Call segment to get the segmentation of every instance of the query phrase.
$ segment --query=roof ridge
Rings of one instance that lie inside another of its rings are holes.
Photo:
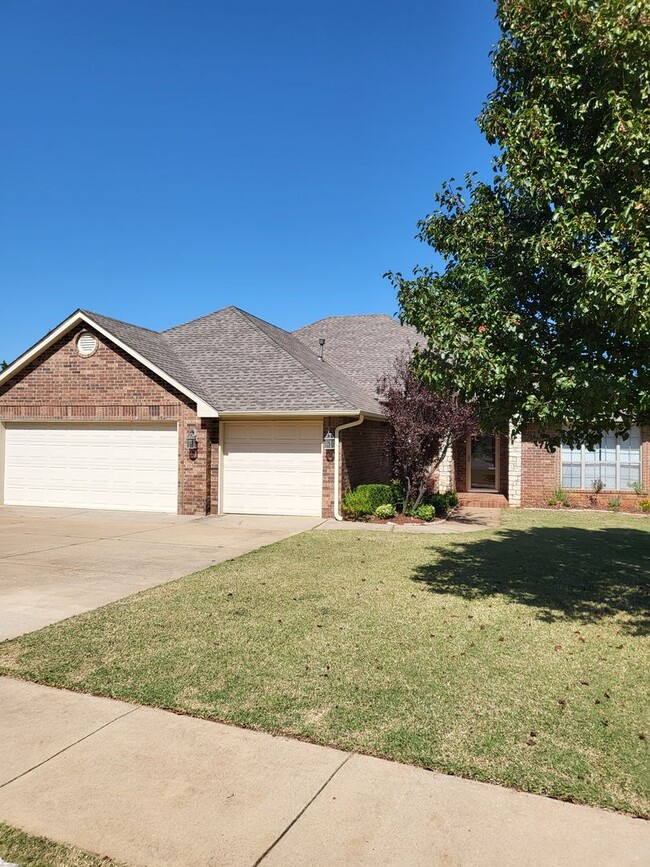
[[[123,325],[149,332],[160,336],[163,333],[134,323],[119,319],[116,317],[110,316],[95,311],[95,312],[85,309],[79,308],[79,312],[91,318],[94,316],[113,321]]]
[[[397,324],[401,324],[397,318],[390,314],[385,312],[383,313],[370,313],[348,314],[343,314],[327,316],[306,324],[296,329],[292,333],[326,322],[334,320],[347,320],[365,318],[387,318]]]
[[[164,335],[175,330],[211,317],[228,310],[236,310],[240,309],[232,305],[227,305],[223,307],[203,315],[170,327],[159,333]]]
[[[325,380],[320,377],[306,365],[297,357],[286,349],[271,335],[267,333],[258,325],[252,320],[257,320],[285,334],[290,338],[294,340],[320,363],[325,364],[336,375],[341,376],[351,384],[357,391],[364,391],[344,374],[333,366],[321,359],[296,337],[291,333],[236,307],[232,308],[269,340],[273,342],[282,352],[288,355],[303,368],[312,379],[317,382],[329,392],[333,398],[340,400],[342,395],[337,393]]]

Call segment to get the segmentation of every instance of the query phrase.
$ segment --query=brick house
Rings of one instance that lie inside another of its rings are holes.
[[[193,515],[220,513],[336,515],[345,489],[364,482],[389,481],[385,450],[387,424],[375,390],[378,377],[390,370],[396,357],[416,344],[418,334],[386,315],[331,317],[289,333],[232,306],[160,333],[79,309],[0,374],[0,501],[8,504],[167,511]],[[534,445],[531,431],[512,441],[508,435],[482,437],[455,446],[440,468],[439,486],[458,489],[464,502],[484,505],[546,505],[551,491],[561,485],[575,492],[576,502],[589,494],[593,477],[606,477],[606,498],[620,488],[623,508],[634,508],[637,500],[628,484],[636,479],[650,484],[650,427],[635,430],[627,443],[605,440],[598,454],[563,450],[551,455]]]

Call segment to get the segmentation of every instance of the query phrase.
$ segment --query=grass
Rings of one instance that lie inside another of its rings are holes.
[[[0,822],[0,859],[8,862],[17,864],[21,867],[118,867],[117,863],[107,858],[94,855],[74,847],[54,842],[45,838],[34,836]]]
[[[315,531],[0,645],[0,665],[6,674],[294,736],[549,795],[643,815],[650,813],[648,670],[648,620],[643,617],[650,566],[650,520],[617,514],[511,510],[504,512],[500,528],[471,534],[447,536]]]

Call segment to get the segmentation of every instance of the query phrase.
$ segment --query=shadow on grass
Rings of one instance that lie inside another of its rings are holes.
[[[589,624],[624,613],[620,628],[631,634],[641,635],[650,632],[650,533],[628,528],[589,529],[536,527],[526,530],[502,529],[488,539],[454,542],[435,562],[417,567],[413,579],[425,583],[433,593],[455,595],[470,599],[499,595],[538,609],[537,616],[548,623],[567,618]]]

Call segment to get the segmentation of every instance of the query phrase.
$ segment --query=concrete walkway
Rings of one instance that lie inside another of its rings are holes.
[[[646,865],[650,856],[650,824],[628,817],[434,773],[404,765],[114,701],[55,689],[0,677],[0,818],[29,832],[76,845],[135,867],[335,867],[432,867],[456,865],[490,867],[582,867]]]
[[[455,534],[479,531],[499,526],[500,522],[501,510],[493,508],[461,508],[452,513],[446,520],[437,520],[430,523],[422,524],[375,523],[370,521],[338,521],[332,518],[324,520],[316,529],[321,530],[339,530],[390,532],[417,534]]]
[[[27,507],[0,506],[0,640],[8,639],[188,574],[312,528],[323,520],[319,518],[232,516],[189,517],[169,514]]]

